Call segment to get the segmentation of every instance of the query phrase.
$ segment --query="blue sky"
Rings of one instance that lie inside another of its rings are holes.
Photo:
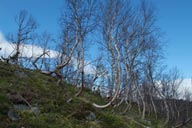
[[[188,78],[192,77],[192,0],[151,0],[155,7],[157,11],[157,24],[160,29],[164,32],[164,40],[166,41],[165,54],[165,64],[167,64],[169,68],[177,66],[176,67],[183,72],[184,77]],[[63,0],[0,0],[0,30],[5,36],[10,32],[15,32],[16,28],[14,20],[15,15],[22,9],[26,9],[29,13],[33,15],[38,22],[39,26],[38,31],[42,32],[46,30],[51,33],[55,35],[59,32],[59,28],[58,21],[60,14],[61,8],[63,4]]]
[[[166,51],[166,64],[170,67],[177,66],[183,73],[184,77],[188,77],[188,78],[192,77],[192,26],[192,0],[154,0],[153,2],[157,9],[158,15],[158,25],[162,30],[165,34],[164,36],[167,44]]]
[[[28,11],[37,21],[39,25],[38,30],[39,31],[44,31],[46,30],[54,34],[58,32],[59,30],[58,21],[62,5],[63,5],[63,1],[61,0],[0,0],[0,30],[5,34],[6,34],[15,30],[16,30],[14,19],[15,17],[19,12],[19,11],[24,9]]]

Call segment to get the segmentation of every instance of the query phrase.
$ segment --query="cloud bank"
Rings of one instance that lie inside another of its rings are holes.
[[[192,94],[192,79],[186,78],[187,79],[183,79],[183,81],[180,87],[179,88],[181,95],[182,96],[184,97],[185,93],[185,91],[187,91]]]
[[[20,48],[21,50],[21,57],[34,58],[38,57],[39,56],[43,53],[43,48],[40,47],[36,45],[24,44],[22,44]],[[15,49],[15,44],[12,43],[7,41],[1,31],[0,34],[0,48],[1,48],[0,52],[0,56],[8,57],[9,56],[15,53],[16,52]],[[48,49],[47,51],[49,51],[49,56],[47,55],[44,56],[47,58],[55,58],[57,57],[59,53],[56,51]]]
[[[13,52],[13,47],[4,37],[1,31],[0,32],[0,46],[1,50],[0,51],[0,55],[6,57],[10,54],[11,54],[12,50]]]
[[[20,56],[22,57],[29,58],[35,58],[40,56],[43,52],[43,48],[40,47],[36,45],[24,44],[22,44],[20,48],[21,54]],[[15,44],[12,43],[6,40],[2,32],[0,30],[0,48],[1,48],[0,52],[0,56],[7,57],[11,56],[12,55],[16,52],[15,49]],[[58,57],[59,56],[59,52],[52,50],[48,49],[45,51],[49,51],[49,56],[47,55],[45,55],[45,58],[48,58],[53,59]],[[88,74],[93,74],[95,73],[94,66],[90,64],[86,64],[89,62],[85,62],[86,66],[85,67],[85,73]],[[74,63],[74,68],[77,64],[77,61],[76,63],[75,58],[72,57],[72,59]]]

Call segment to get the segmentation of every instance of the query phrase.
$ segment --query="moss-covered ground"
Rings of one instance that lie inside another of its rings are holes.
[[[92,107],[92,102],[95,102],[99,104],[104,104],[105,102],[100,96],[92,93],[88,90],[84,91],[83,95],[79,97],[75,97],[75,93],[79,90],[73,86],[63,82],[61,86],[57,86],[57,82],[56,78],[44,75],[37,71],[19,68],[18,66],[7,64],[0,62],[0,128],[141,128],[147,126],[152,127],[156,127],[158,126],[157,122],[156,124],[146,124],[146,122],[139,121],[139,117],[131,116],[131,114],[126,115],[121,115],[117,113],[113,112],[111,108],[105,109],[103,110]],[[87,118],[92,114],[92,119]],[[73,99],[69,102],[68,102],[71,97]],[[19,108],[15,106],[21,106]],[[36,111],[33,110],[35,107]],[[24,107],[22,110],[22,105]]]

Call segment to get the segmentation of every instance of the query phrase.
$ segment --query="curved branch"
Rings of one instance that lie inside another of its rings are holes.
[[[107,104],[103,105],[99,105],[95,103],[92,104],[94,107],[104,109],[102,108],[107,108],[108,107],[114,102],[118,95],[120,90],[120,86],[119,84],[117,90],[115,94],[111,100],[111,102],[110,100]]]
[[[76,97],[80,96],[84,89],[84,86],[81,86],[81,90],[80,88],[79,93],[78,91],[75,95]]]
[[[35,59],[32,63],[33,65],[36,69],[37,70],[39,70],[38,66],[36,64],[39,59],[44,56],[47,55],[49,56],[48,52],[49,54],[49,51],[46,51],[44,52]]]
[[[42,74],[47,75],[49,76],[53,74],[55,72],[49,71],[41,71]]]
[[[118,65],[116,66],[118,66],[117,77],[117,84],[116,82],[117,89],[115,94],[111,100],[111,102],[110,100],[107,104],[103,105],[98,105],[94,103],[93,104],[94,107],[99,108],[105,108],[110,106],[115,100],[118,96],[120,92],[121,77],[121,72],[120,59],[120,55],[119,48],[118,50],[116,43],[115,45],[115,49],[117,53],[118,57],[117,56],[117,61]]]
[[[75,50],[79,43],[78,40],[78,34],[76,31],[76,39],[74,47],[72,48],[70,53],[68,57],[67,58],[66,62],[63,63],[59,65],[57,65],[55,71],[58,70],[62,69],[64,67],[68,64],[69,64],[69,63],[71,60],[73,54]]]

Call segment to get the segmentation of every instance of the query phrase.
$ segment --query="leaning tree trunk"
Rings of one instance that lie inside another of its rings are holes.
[[[82,51],[81,49],[82,54],[82,58],[81,63],[82,64],[81,67],[81,90],[80,88],[79,92],[77,92],[75,96],[77,96],[77,97],[81,95],[85,87],[84,73],[84,47],[82,39],[81,40],[81,45]]]
[[[157,118],[157,112],[155,104],[151,95],[152,94],[148,94],[150,95],[150,98],[154,112],[156,120]]]
[[[117,61],[118,65],[117,63],[118,68],[117,66],[117,72],[114,73],[117,73],[116,84],[116,91],[114,96],[113,97],[107,104],[103,105],[99,105],[95,103],[93,103],[93,106],[97,108],[104,108],[108,107],[115,101],[118,96],[120,91],[121,79],[121,70],[120,59],[120,55],[119,48],[118,50],[116,43],[115,45],[115,49],[117,53]],[[115,61],[115,58],[112,59]]]

